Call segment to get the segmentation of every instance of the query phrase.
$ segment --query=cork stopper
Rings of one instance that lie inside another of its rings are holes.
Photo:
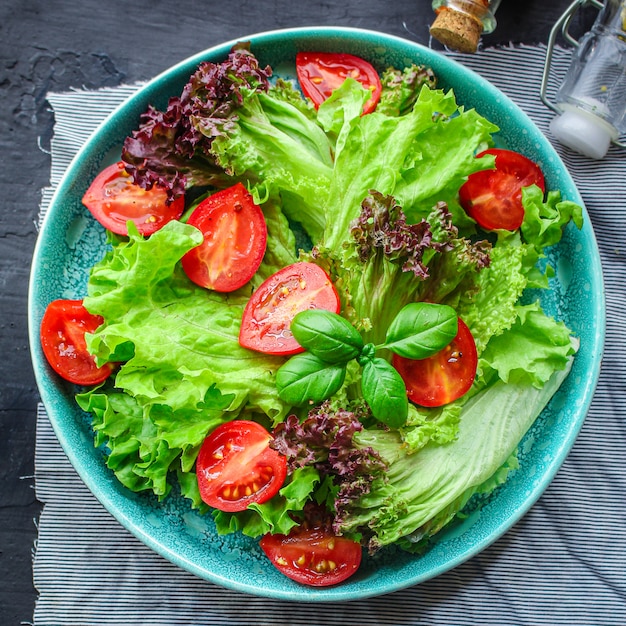
[[[465,53],[476,53],[478,44],[483,31],[483,24],[480,18],[472,14],[450,8],[442,8],[438,12],[435,20],[430,29],[431,35],[443,44],[452,49]]]

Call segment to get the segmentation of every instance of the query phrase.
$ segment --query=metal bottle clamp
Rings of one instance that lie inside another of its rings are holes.
[[[542,101],[548,108],[560,115],[561,110],[547,98],[547,88],[552,62],[554,47],[560,31],[564,39],[574,47],[579,47],[579,42],[569,33],[569,27],[573,18],[579,9],[589,6],[592,6],[600,10],[604,9],[604,4],[599,0],[575,0],[566,10],[557,21],[552,28],[548,41],[545,62],[541,84],[540,95]],[[626,143],[614,139],[611,143],[626,149]]]

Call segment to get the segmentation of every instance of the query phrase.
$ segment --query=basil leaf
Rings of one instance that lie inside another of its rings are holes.
[[[402,426],[406,421],[408,414],[408,401],[406,387],[403,380],[398,372],[389,362],[382,358],[376,357],[366,362],[363,367],[362,374],[362,393],[375,418],[389,426],[395,428]]]
[[[279,397],[284,401],[295,406],[300,406],[309,403],[318,403],[328,398],[341,388],[345,379],[346,371],[345,365],[334,365],[326,363],[311,353],[305,352],[294,356],[279,368],[276,374],[276,384]]]
[[[454,309],[447,305],[419,302],[409,304],[402,308],[391,324],[387,332],[385,345],[381,346],[401,356],[413,359],[423,359],[431,356],[447,346],[454,338],[458,331],[458,318]]]
[[[363,346],[363,341],[359,333],[349,322],[339,315],[330,311],[319,309],[313,309],[300,312],[295,316],[290,328],[295,338],[301,346],[319,358],[328,363],[337,363],[346,362],[358,356]]]

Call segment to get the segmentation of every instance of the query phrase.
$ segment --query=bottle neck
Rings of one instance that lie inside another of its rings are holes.
[[[432,4],[432,8],[437,12],[443,9],[448,9],[455,10],[478,19],[482,24],[482,29],[483,33],[488,34],[494,31],[497,25],[495,17],[495,14],[502,0],[433,0]]]
[[[455,50],[471,53],[476,52],[480,36],[495,31],[496,23],[494,15],[499,5],[501,0],[432,0],[432,6],[437,16],[429,31],[433,37],[445,45]]]
[[[599,30],[606,31],[620,35],[621,34],[626,38],[626,0],[605,0],[604,5],[597,18],[594,29]]]

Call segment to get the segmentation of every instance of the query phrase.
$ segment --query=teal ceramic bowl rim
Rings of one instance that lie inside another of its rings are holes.
[[[104,120],[69,165],[52,199],[35,248],[29,290],[29,329],[32,361],[40,394],[60,443],[82,480],[103,505],[121,524],[152,549],[189,572],[230,589],[271,598],[309,602],[352,600],[385,594],[423,582],[455,567],[477,554],[505,533],[524,516],[549,485],[571,448],[582,426],[598,380],[605,335],[605,309],[600,258],[588,215],[573,181],[554,149],[521,109],[480,76],[443,55],[418,44],[395,36],[353,28],[304,27],[264,32],[236,39],[205,50],[179,63],[152,79]],[[578,236],[587,258],[585,269],[591,281],[591,291],[586,312],[593,325],[584,329],[586,344],[575,360],[574,368],[579,370],[575,392],[563,392],[566,399],[575,398],[574,417],[559,427],[559,440],[552,442],[550,458],[545,462],[540,476],[527,483],[523,482],[497,496],[497,513],[492,520],[480,520],[480,527],[471,525],[461,538],[450,536],[445,539],[452,547],[425,569],[414,566],[413,560],[403,566],[386,565],[377,573],[336,587],[313,589],[299,586],[288,580],[258,589],[258,578],[243,579],[228,574],[228,565],[207,571],[191,548],[181,550],[175,538],[156,529],[146,521],[141,502],[132,494],[122,492],[94,450],[87,427],[68,414],[69,396],[49,369],[39,346],[38,328],[49,296],[41,286],[46,279],[53,252],[51,238],[64,214],[66,197],[78,194],[77,185],[85,187],[85,171],[95,175],[105,154],[112,146],[107,137],[116,134],[130,116],[136,119],[148,104],[163,98],[163,84],[182,84],[202,60],[223,58],[237,41],[250,41],[254,52],[288,44],[348,51],[354,47],[370,49],[374,57],[386,58],[392,52],[397,59],[417,59],[433,68],[436,74],[449,79],[460,101],[472,102],[472,94],[492,106],[504,136],[517,137],[522,128],[527,154],[546,169],[548,182],[562,190],[567,198],[583,205],[585,225]]]

